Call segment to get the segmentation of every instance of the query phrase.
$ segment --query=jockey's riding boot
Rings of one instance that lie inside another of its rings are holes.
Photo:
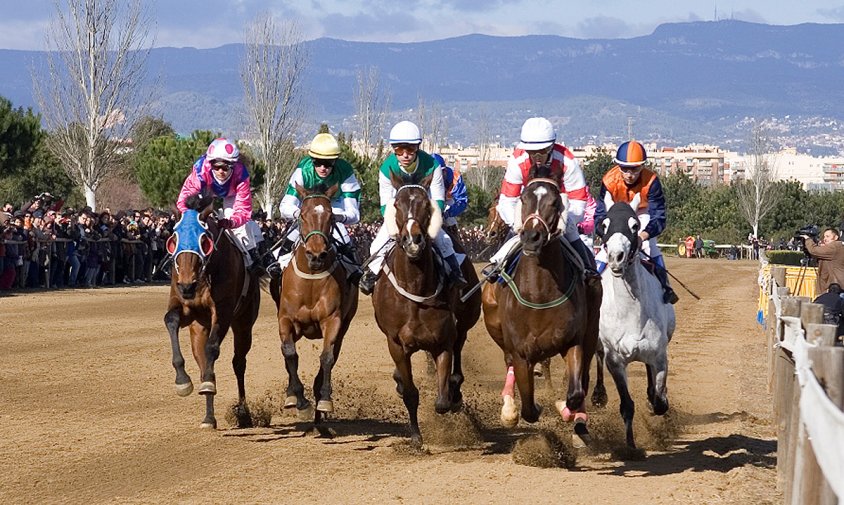
[[[286,238],[285,238],[279,247],[279,252],[278,257],[288,253],[292,251],[294,246],[294,242]]]
[[[378,278],[378,274],[374,273],[367,268],[364,272],[362,276],[359,281],[359,288],[362,293],[366,295],[371,295],[374,289],[375,284]]]
[[[363,271],[359,268],[350,273],[348,276],[348,280],[351,284],[358,285],[363,275]]]
[[[453,285],[459,288],[466,287],[468,283],[464,277],[455,253],[450,256],[444,258],[449,268],[450,272],[448,278]]]
[[[355,248],[350,244],[346,244],[340,243],[337,247],[338,251],[348,263],[359,264],[356,253]]]
[[[675,304],[679,299],[677,295],[668,283],[667,270],[658,264],[654,267],[654,274],[659,281],[663,289],[663,302],[667,304]]]
[[[587,246],[583,241],[578,239],[578,240],[571,242],[571,244],[580,257],[584,264],[584,274],[586,278],[595,277],[600,277],[600,273],[598,272],[594,256]]]
[[[249,255],[252,261],[252,262],[248,268],[249,273],[257,273],[260,275],[265,271],[264,267],[261,263],[261,256],[257,248],[253,248],[248,250]]]

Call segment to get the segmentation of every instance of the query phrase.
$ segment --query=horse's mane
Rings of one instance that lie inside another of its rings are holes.
[[[197,193],[190,196],[185,200],[185,204],[186,208],[191,210],[200,211],[211,205],[213,200],[213,196],[209,194]]]
[[[537,164],[532,165],[529,171],[528,176],[528,182],[532,179],[539,178],[545,178],[554,180],[558,180],[562,174],[557,170],[553,170],[551,164],[550,164],[535,165]]]

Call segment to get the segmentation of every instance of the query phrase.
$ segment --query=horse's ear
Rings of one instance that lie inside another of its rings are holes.
[[[325,191],[325,195],[330,199],[333,199],[339,189],[339,183],[336,183],[333,185]]]
[[[633,198],[630,203],[631,208],[635,211],[638,209],[639,205],[641,202],[641,193],[636,193],[636,194]]]
[[[431,173],[420,181],[419,184],[427,189],[431,187],[430,186],[434,176],[434,173]]]
[[[386,204],[384,216],[384,224],[387,228],[388,234],[391,238],[399,235],[399,231],[397,221],[396,211],[395,204],[395,200],[391,200]]]
[[[607,211],[614,205],[614,201],[613,201],[611,193],[608,191],[604,194],[604,204]]]
[[[431,213],[432,211],[430,222],[427,231],[428,236],[432,239],[435,239],[442,227],[443,221],[442,213],[440,207],[434,200],[430,200],[431,208]]]
[[[294,183],[298,198],[300,201],[310,194],[308,190],[299,184],[298,183]]]
[[[203,209],[199,215],[199,217],[200,221],[205,222],[207,223],[208,219],[207,218],[213,213],[214,209],[210,205],[208,206],[201,209]]]
[[[391,171],[390,170],[389,175],[390,181],[393,187],[397,190],[402,186],[403,186],[404,182],[395,172]]]
[[[537,177],[537,165],[534,163],[532,163],[528,173],[527,176],[526,180],[524,182],[526,183],[533,179]]]

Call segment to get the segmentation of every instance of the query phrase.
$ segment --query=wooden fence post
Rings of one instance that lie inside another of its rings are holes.
[[[799,486],[795,486],[792,496],[793,502],[809,505],[837,505],[839,501],[829,484],[820,467],[809,439],[804,433],[806,428],[800,423],[801,439],[805,438],[802,454],[803,466]],[[818,342],[818,347],[809,348],[809,360],[812,364],[812,372],[831,400],[838,408],[844,410],[844,348],[828,346]],[[821,340],[834,341],[836,326],[832,325],[816,325],[830,327],[821,329],[823,334]]]
[[[789,429],[793,410],[797,411],[792,398],[795,380],[794,371],[794,365],[790,353],[781,347],[777,347],[777,354],[775,362],[775,399],[774,411],[777,422],[777,485],[779,490],[786,490],[790,480],[789,469]],[[789,297],[782,299],[782,317],[798,317],[800,313],[801,300],[797,297]],[[784,338],[785,332],[783,331],[780,337],[780,341]],[[791,496],[785,492],[784,496]]]

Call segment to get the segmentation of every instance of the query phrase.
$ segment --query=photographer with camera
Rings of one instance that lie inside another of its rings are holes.
[[[830,284],[835,283],[844,286],[844,243],[841,242],[838,230],[832,227],[824,229],[821,240],[817,243],[817,227],[807,227],[798,231],[799,236],[803,241],[804,253],[818,261],[818,272],[816,290],[816,295],[827,292]]]

